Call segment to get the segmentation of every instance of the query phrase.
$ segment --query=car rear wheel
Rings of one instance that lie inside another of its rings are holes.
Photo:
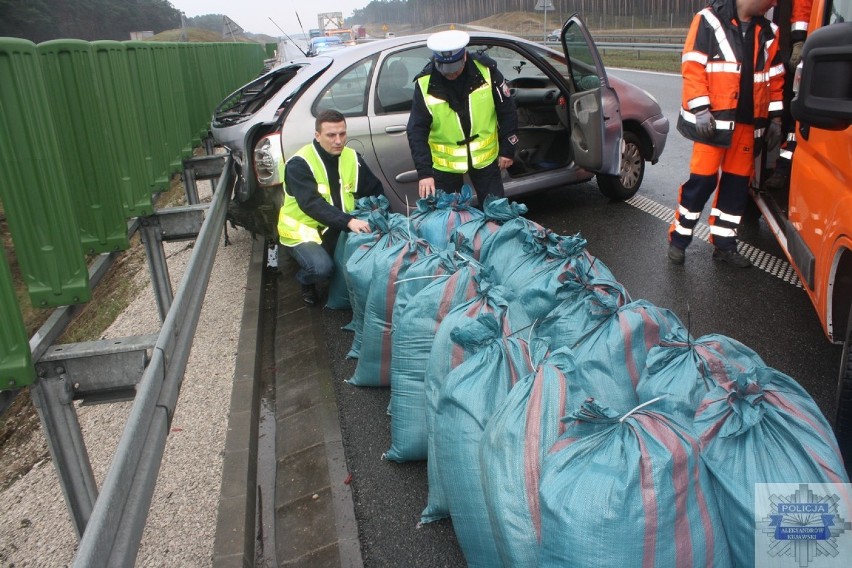
[[[835,422],[834,427],[840,450],[848,470],[852,469],[852,309],[850,309],[849,325],[847,323],[846,337],[842,354],[837,391]]]
[[[641,144],[638,136],[631,132],[624,132],[621,156],[620,173],[616,175],[606,175],[600,174],[596,176],[598,185],[601,192],[611,200],[621,201],[628,199],[637,193],[644,177],[645,161],[641,151]]]

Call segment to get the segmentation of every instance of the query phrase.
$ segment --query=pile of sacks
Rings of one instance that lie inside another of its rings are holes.
[[[481,211],[471,206],[472,193],[466,185],[461,192],[421,199],[411,217],[390,213],[384,197],[359,200],[356,215],[369,221],[374,232],[341,238],[334,258],[338,266],[327,306],[352,309],[354,339],[348,356],[359,359],[351,385],[390,387],[391,444],[383,458],[399,462],[428,459],[428,500],[420,521],[425,523],[450,516],[468,565],[487,567],[580,566],[754,566],[754,488],[756,483],[849,482],[833,433],[814,401],[793,379],[769,367],[750,348],[720,334],[692,338],[674,313],[642,300],[633,300],[604,264],[589,253],[581,236],[559,236],[522,216],[527,207],[501,199],[486,199]]]

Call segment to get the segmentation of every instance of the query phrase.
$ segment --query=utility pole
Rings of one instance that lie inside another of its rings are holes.
[[[550,10],[552,11],[555,10],[552,0],[538,0],[534,8],[535,11],[544,11],[544,18],[543,41],[546,42],[547,40],[547,11]]]
[[[180,13],[181,25],[181,30],[180,35],[178,41],[181,42],[187,42],[188,40],[186,30],[186,18],[185,14],[182,10]]]

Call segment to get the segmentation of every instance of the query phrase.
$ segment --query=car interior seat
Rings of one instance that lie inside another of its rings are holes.
[[[385,71],[379,78],[378,99],[381,106],[385,112],[399,112],[410,111],[413,97],[413,85],[409,80],[408,70],[402,61],[397,60],[390,63]]]

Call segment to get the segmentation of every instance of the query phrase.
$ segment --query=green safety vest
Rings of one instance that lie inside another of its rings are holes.
[[[284,188],[284,202],[280,210],[277,227],[280,243],[286,246],[293,246],[307,242],[321,243],[321,235],[327,228],[301,210],[295,198],[287,192],[285,183]],[[340,178],[340,200],[344,213],[354,209],[358,180],[358,167],[357,154],[353,149],[345,147],[339,158],[338,171]],[[303,147],[291,158],[300,157],[306,161],[317,183],[319,193],[329,204],[333,204],[329,181],[329,176],[324,164],[315,146],[311,143]]]
[[[470,161],[475,169],[481,169],[492,163],[499,155],[499,145],[497,131],[496,109],[491,91],[491,76],[489,68],[477,61],[473,61],[484,77],[484,84],[468,95],[469,112],[471,121],[470,136],[477,137],[468,144],[459,144],[465,137],[459,117],[447,101],[428,95],[429,74],[417,79],[427,108],[432,116],[432,126],[428,140],[434,169],[454,173],[463,173],[468,171],[468,151],[470,155]]]

